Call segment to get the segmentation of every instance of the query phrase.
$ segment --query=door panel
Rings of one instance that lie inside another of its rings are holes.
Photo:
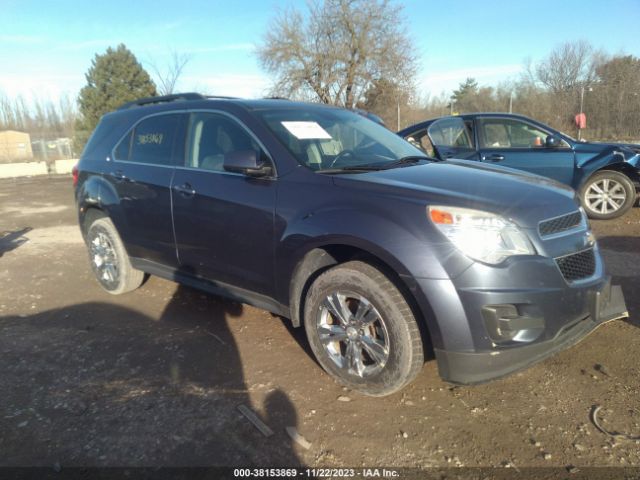
[[[188,137],[189,151],[184,168],[177,168],[172,183],[173,214],[180,269],[184,272],[214,281],[219,281],[269,295],[273,294],[273,254],[274,250],[273,224],[277,182],[272,179],[259,179],[223,171],[224,153],[251,148],[261,149],[247,132],[234,120],[221,114],[209,113],[193,113],[191,117]]]
[[[112,215],[130,256],[143,258],[170,266],[177,266],[177,261],[171,214],[171,196],[170,189],[174,168],[173,163],[174,151],[180,143],[180,132],[181,114],[166,114],[150,117],[140,122],[118,145],[114,151],[114,157],[105,176],[117,193],[119,204],[109,207],[118,210],[117,214]]]
[[[566,143],[553,149],[545,146],[546,138],[550,133],[526,122],[519,120],[495,117],[476,118],[480,148],[480,161],[496,164],[526,171],[551,178],[568,185],[572,184],[574,172],[574,152]]]

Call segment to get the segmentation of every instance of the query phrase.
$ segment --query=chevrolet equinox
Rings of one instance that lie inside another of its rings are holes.
[[[453,159],[438,162],[382,126],[360,114],[333,107],[277,99],[249,100],[183,94],[132,101],[102,118],[84,150],[73,176],[79,221],[97,280],[108,293],[121,294],[138,288],[149,273],[268,310],[303,327],[318,363],[340,383],[368,395],[383,396],[399,390],[419,374],[428,352],[435,354],[440,376],[449,382],[465,384],[484,382],[519,370],[579,341],[601,323],[627,315],[621,289],[606,276],[598,247],[574,190],[552,180],[507,168]]]

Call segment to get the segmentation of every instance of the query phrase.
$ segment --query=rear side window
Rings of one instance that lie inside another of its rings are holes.
[[[114,152],[114,156],[116,160],[120,160],[127,161],[129,160],[130,151],[131,147],[131,140],[133,135],[133,131],[132,129],[120,143],[119,143]]]
[[[177,131],[180,116],[176,114],[154,116],[143,120],[121,140],[114,152],[115,159],[137,163],[143,163],[159,165],[172,165],[172,153]]]

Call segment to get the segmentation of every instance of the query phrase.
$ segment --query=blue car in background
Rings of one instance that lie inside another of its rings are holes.
[[[578,192],[583,206],[589,217],[599,219],[611,219],[622,215],[635,204],[640,184],[640,145],[590,142],[582,142],[541,123],[521,115],[498,113],[477,113],[437,118],[413,125],[397,133],[433,157],[442,160],[452,158],[465,159],[509,167],[548,177],[571,186]]]

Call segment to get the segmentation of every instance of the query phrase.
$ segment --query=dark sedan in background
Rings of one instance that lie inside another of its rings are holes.
[[[578,192],[585,210],[591,218],[610,219],[622,215],[635,204],[640,184],[640,145],[587,142],[581,142],[544,124],[520,115],[497,113],[478,113],[432,119],[412,126],[397,133],[433,157],[440,159],[458,158],[497,164],[545,176],[571,186]]]

